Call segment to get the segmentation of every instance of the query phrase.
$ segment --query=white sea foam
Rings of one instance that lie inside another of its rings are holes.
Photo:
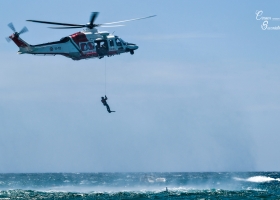
[[[112,193],[112,194],[120,192],[124,192],[145,193],[150,193],[148,192],[157,193],[166,192],[166,188],[161,186],[149,187],[143,187],[139,186],[131,187],[125,187],[127,188],[122,187],[118,188],[114,187],[107,187],[101,186],[89,187],[69,186],[57,186],[59,187],[41,188],[34,188],[33,190],[50,193],[57,192],[67,192],[88,193]],[[211,189],[207,187],[203,187],[199,188],[194,186],[183,186],[179,187],[173,186],[169,186],[167,189],[170,192],[178,193],[185,192],[197,192],[206,190],[210,190]]]
[[[252,176],[254,177],[250,177],[246,179],[242,178],[235,177],[234,179],[240,181],[245,181],[250,182],[261,183],[273,181],[280,181],[280,178],[274,178],[263,176]]]
[[[149,183],[154,183],[154,180],[151,178],[149,178],[147,179]]]
[[[160,182],[166,182],[166,178],[161,177],[157,178],[152,177],[148,177],[147,180],[149,183]]]
[[[245,189],[248,190],[260,192],[264,192],[267,191],[267,190],[256,188],[249,187]]]
[[[166,179],[164,178],[156,178],[156,182],[166,182]]]

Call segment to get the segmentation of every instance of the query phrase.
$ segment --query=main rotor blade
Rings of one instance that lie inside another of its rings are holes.
[[[71,27],[49,27],[47,28],[56,29],[69,29],[78,28],[82,28],[86,27],[85,24],[84,26],[80,26],[74,27],[75,26]],[[115,25],[109,26],[111,25],[108,26],[104,25],[106,26],[101,25],[97,27],[117,27],[126,26],[124,25]]]
[[[110,25],[108,26],[104,25],[106,26],[101,25],[97,27],[117,27],[126,26],[124,25]]]
[[[107,23],[103,23],[102,25],[105,24],[113,24],[125,22],[138,20],[145,19],[157,16],[155,15],[150,16],[141,18],[137,18],[133,19],[120,21]]]
[[[73,26],[83,26],[83,24],[73,24],[65,23],[51,22],[45,21],[31,20],[27,20],[25,21],[40,23],[50,24],[57,25]]]
[[[8,26],[12,31],[13,29],[13,32],[16,32],[15,28],[13,24],[14,23],[9,23]]]
[[[49,27],[47,28],[56,29],[69,29],[78,28],[82,28],[86,26],[79,26],[73,27],[75,26],[71,27]]]
[[[89,24],[92,25],[94,24],[94,22],[98,16],[99,14],[99,12],[92,12],[89,20]]]
[[[23,27],[21,31],[20,30],[19,34],[24,34],[22,33],[28,32],[28,29],[25,27]]]
[[[86,26],[75,26],[77,27],[71,26],[73,27],[49,27],[47,28],[56,29],[69,29],[78,28],[82,28]]]

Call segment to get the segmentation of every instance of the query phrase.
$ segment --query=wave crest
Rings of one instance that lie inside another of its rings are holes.
[[[240,178],[235,177],[234,179],[240,181],[245,181],[250,182],[261,183],[275,181],[280,181],[280,178],[273,178],[265,176],[252,176],[254,177],[250,177],[246,179]]]

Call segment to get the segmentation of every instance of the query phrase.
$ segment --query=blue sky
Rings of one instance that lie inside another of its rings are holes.
[[[75,1],[32,1],[28,0],[23,3],[16,1],[1,1],[0,6],[1,11],[0,70],[0,155],[1,159],[0,172],[106,172],[187,171],[262,171],[279,170],[280,162],[278,158],[279,142],[280,93],[278,43],[280,30],[270,31],[261,29],[262,21],[256,20],[255,10],[263,10],[263,16],[280,17],[278,10],[279,3],[274,1],[257,1],[238,3],[231,1],[139,1],[83,1],[79,3]],[[47,56],[17,55],[18,48],[12,42],[8,44],[4,38],[13,33],[6,25],[12,21],[18,31],[25,25],[30,31],[22,35],[23,39],[31,44],[35,44],[54,41],[71,34],[77,30],[51,30],[47,25],[25,22],[29,19],[75,23],[87,23],[90,13],[95,11],[101,12],[96,23],[101,23],[142,17],[157,14],[155,18],[126,23],[124,27],[99,30],[113,32],[125,41],[137,44],[139,48],[134,55],[124,54],[106,59],[107,71],[107,93],[109,106],[117,113],[108,114],[100,99],[105,92],[105,60],[93,59],[76,61],[60,56]],[[280,21],[269,21],[270,26],[280,26]]]

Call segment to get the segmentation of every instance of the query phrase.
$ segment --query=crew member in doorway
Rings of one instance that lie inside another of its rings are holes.
[[[106,95],[105,94],[105,98],[103,97],[101,97],[101,102],[102,102],[105,107],[106,105],[107,110],[109,113],[114,112],[116,111],[111,111],[109,106],[106,101],[108,99]]]

